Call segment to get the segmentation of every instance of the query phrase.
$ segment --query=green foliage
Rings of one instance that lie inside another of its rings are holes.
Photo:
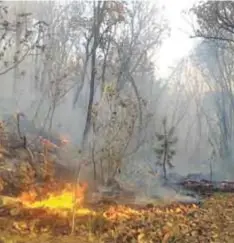
[[[167,121],[165,117],[162,122],[163,128],[163,132],[161,133],[155,132],[157,133],[155,133],[158,144],[157,147],[154,148],[154,151],[156,155],[157,161],[157,165],[162,166],[163,168],[164,178],[167,179],[167,172],[166,167],[172,168],[175,166],[172,164],[172,160],[176,153],[174,147],[178,141],[178,139],[175,134],[175,127],[171,127],[168,131],[167,125]]]

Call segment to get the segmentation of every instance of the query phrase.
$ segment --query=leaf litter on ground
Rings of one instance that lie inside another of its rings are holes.
[[[216,243],[227,242],[234,242],[234,194],[217,194],[205,200],[201,207],[193,204],[184,204],[176,203],[164,205],[135,206],[117,205],[101,205],[89,210],[92,214],[77,215],[74,234],[70,236],[71,224],[71,212],[61,213],[54,210],[48,210],[44,208],[24,208],[21,204],[13,205],[15,204],[4,205],[0,207],[0,242],[7,243],[7,242],[18,243],[22,242],[39,243],[45,243],[62,242],[70,243],[74,242],[79,243],[91,242],[116,243],[126,242],[153,243],[157,242],[168,243],[214,242]]]

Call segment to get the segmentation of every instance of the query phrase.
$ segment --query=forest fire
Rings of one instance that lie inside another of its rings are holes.
[[[27,192],[23,192],[18,199],[25,207],[30,208],[42,208],[51,211],[57,211],[55,212],[61,211],[72,210],[76,209],[76,214],[82,214],[82,215],[91,213],[91,211],[83,207],[86,192],[88,188],[88,183],[84,183],[81,185],[76,186],[71,183],[66,183],[62,185],[58,183],[59,184],[53,184],[53,186],[48,185],[46,187],[39,189],[33,189]]]

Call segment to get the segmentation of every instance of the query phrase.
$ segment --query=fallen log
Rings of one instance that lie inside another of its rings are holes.
[[[203,180],[199,181],[191,180],[187,180],[179,183],[178,184],[187,190],[192,191],[200,195],[205,195],[210,194],[216,192],[230,193],[234,193],[234,182],[232,181],[213,181]]]

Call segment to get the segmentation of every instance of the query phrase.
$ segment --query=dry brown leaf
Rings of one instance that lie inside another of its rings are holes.
[[[162,240],[162,243],[168,243],[170,238],[171,237],[170,232],[167,232],[164,236]]]

